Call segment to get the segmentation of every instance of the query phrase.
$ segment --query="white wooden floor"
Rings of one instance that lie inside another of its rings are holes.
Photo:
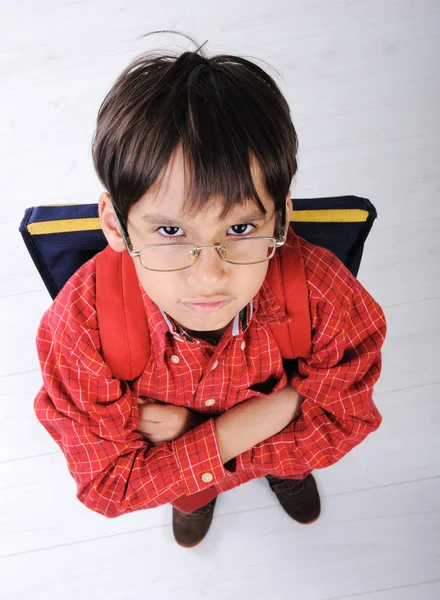
[[[97,0],[64,2],[55,0],[0,0],[0,115],[0,318],[2,338],[0,372],[0,594],[1,600],[128,600],[141,597],[161,599],[300,600],[432,600],[440,598],[440,365],[439,354],[440,92],[440,2],[436,0],[166,0]],[[183,550],[173,543],[169,506],[108,520],[79,504],[62,453],[34,417],[33,400],[40,383],[34,340],[39,317],[51,302],[17,232],[25,207],[41,203],[96,202],[101,189],[91,164],[90,143],[98,107],[113,80],[135,55],[153,47],[191,45],[171,35],[139,40],[142,33],[163,28],[180,29],[209,42],[209,51],[241,54],[266,60],[283,76],[279,81],[290,103],[300,142],[300,168],[293,194],[299,197],[353,193],[371,198],[380,214],[367,245],[359,278],[385,309],[389,326],[383,373],[374,398],[384,417],[383,426],[337,465],[316,474],[323,500],[322,516],[316,524],[304,527],[288,519],[263,480],[254,481],[221,497],[209,536],[196,550]]]

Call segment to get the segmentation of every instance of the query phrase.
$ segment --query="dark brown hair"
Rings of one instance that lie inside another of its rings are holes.
[[[138,57],[123,71],[107,94],[99,109],[93,141],[93,161],[98,177],[110,195],[115,209],[126,225],[129,209],[150,189],[157,184],[174,151],[181,143],[186,169],[189,165],[189,186],[183,207],[189,216],[201,211],[214,196],[221,197],[223,202],[222,220],[237,205],[253,199],[264,215],[265,211],[251,177],[250,160],[255,157],[262,171],[265,190],[274,201],[279,216],[285,204],[285,198],[297,169],[298,142],[287,102],[272,77],[251,61],[237,56],[218,55],[207,58],[200,48],[193,52],[187,51],[180,55],[145,53]]]

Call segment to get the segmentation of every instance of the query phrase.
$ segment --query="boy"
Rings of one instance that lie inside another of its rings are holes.
[[[101,354],[100,333],[95,306],[95,257],[83,265],[65,286],[41,320],[37,342],[44,384],[35,401],[36,416],[62,449],[78,487],[77,498],[91,509],[110,518],[167,503],[173,504],[173,531],[178,544],[192,548],[204,538],[211,523],[217,494],[264,475],[286,512],[299,523],[312,523],[320,515],[320,499],[311,470],[332,465],[381,425],[381,417],[372,399],[372,389],[380,374],[382,345],[386,327],[382,310],[333,253],[299,239],[307,283],[312,332],[311,356],[300,358],[295,369],[288,374],[268,324],[288,324],[289,320],[266,280],[270,260],[276,252],[288,252],[293,232],[287,232],[292,206],[289,187],[297,169],[297,139],[286,101],[271,77],[250,61],[229,55],[206,58],[198,51],[175,56],[142,55],[126,68],[107,95],[99,111],[93,146],[94,167],[106,191],[98,198],[101,225],[110,247],[116,252],[130,252],[135,265],[151,335],[151,354],[142,376],[130,382],[116,380]]]

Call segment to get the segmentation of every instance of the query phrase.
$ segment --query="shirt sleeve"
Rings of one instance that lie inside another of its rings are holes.
[[[290,382],[303,396],[302,413],[282,431],[259,444],[238,458],[239,468],[261,469],[266,472],[288,476],[330,466],[339,460],[381,425],[382,418],[372,399],[372,392],[381,370],[381,349],[386,333],[386,323],[383,311],[357,280],[352,275],[346,283],[347,294],[341,292],[315,298],[311,304],[312,330],[312,355],[307,359],[298,359],[298,370],[289,378]]]
[[[34,408],[37,418],[60,447],[67,460],[69,470],[77,485],[77,498],[87,507],[110,518],[141,509],[151,508],[174,500],[180,496],[193,494],[216,484],[219,480],[232,475],[223,467],[213,419],[208,420],[172,442],[164,442],[152,447],[136,430],[139,424],[139,411],[137,400],[126,382],[114,379],[100,352],[99,330],[82,326],[72,328],[58,319],[51,323],[49,310],[41,321],[37,338],[37,348],[43,379],[43,385],[34,402]]]

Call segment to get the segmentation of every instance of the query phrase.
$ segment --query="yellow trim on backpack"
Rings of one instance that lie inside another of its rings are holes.
[[[368,211],[360,209],[317,209],[315,210],[293,210],[290,219],[291,222],[363,222],[367,221],[369,215]]]
[[[50,234],[91,230],[99,230],[101,227],[99,218],[78,218],[76,219],[68,219],[49,221],[45,221],[32,223],[27,226],[28,232],[32,235]]]

